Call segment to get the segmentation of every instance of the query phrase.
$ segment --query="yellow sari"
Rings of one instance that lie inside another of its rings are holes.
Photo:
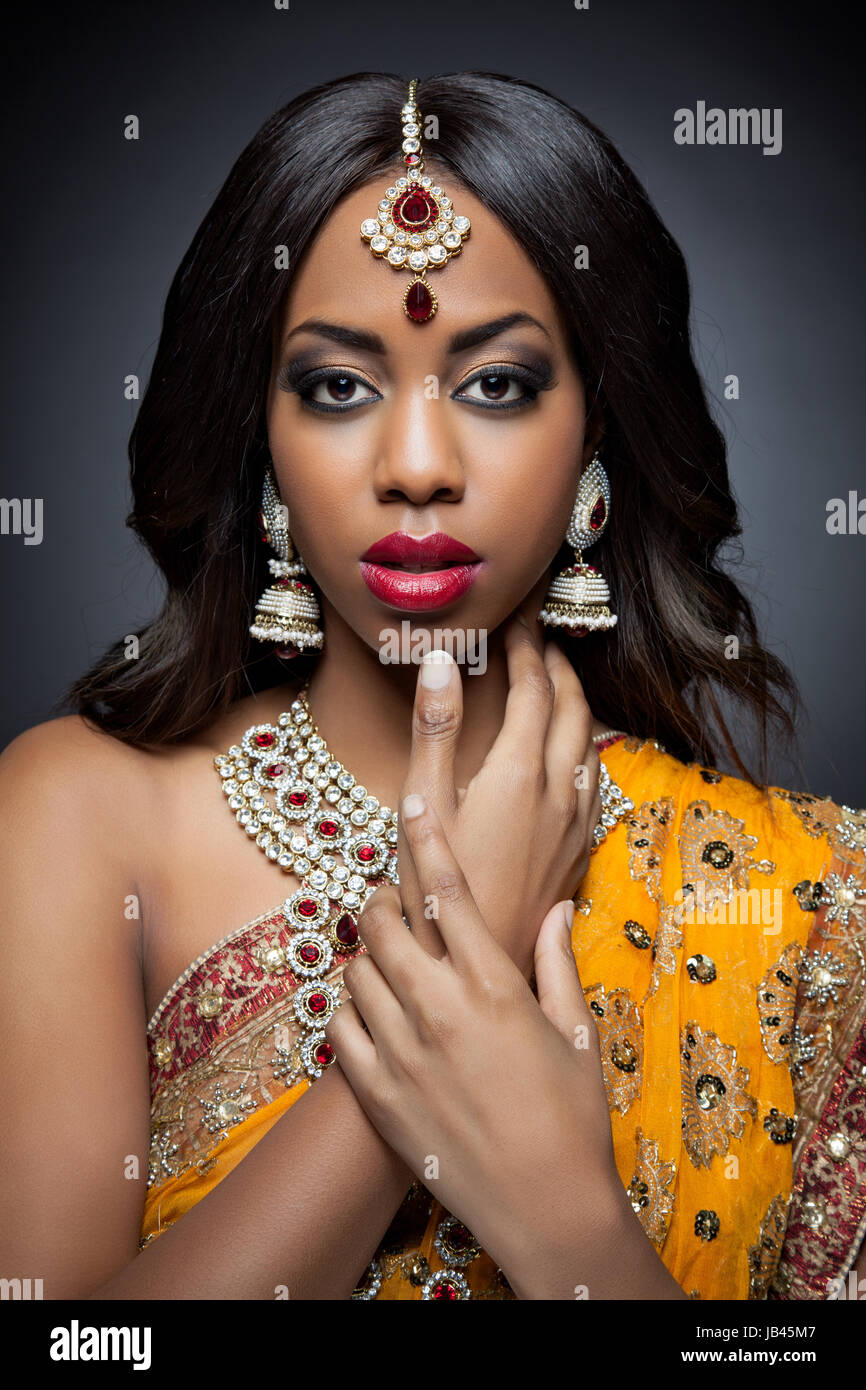
[[[686,1294],[697,1299],[828,1298],[832,1280],[848,1274],[866,1229],[866,812],[774,787],[764,792],[745,781],[676,760],[652,741],[628,737],[600,748],[607,770],[635,809],[601,842],[575,900],[573,947],[582,985],[598,1027],[618,1172],[649,1240]],[[207,1194],[305,1092],[326,1060],[294,1012],[300,982],[287,968],[284,952],[294,933],[280,906],[233,931],[196,960],[172,986],[148,1023],[152,1108],[150,1173],[140,1242],[142,1249]],[[507,1278],[465,1228],[416,1180],[352,1296],[359,1299],[514,1298]],[[339,990],[345,953],[323,979]]]

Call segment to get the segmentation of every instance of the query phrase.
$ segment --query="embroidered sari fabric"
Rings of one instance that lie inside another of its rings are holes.
[[[826,1299],[856,1259],[866,1221],[866,812],[781,788],[760,789],[714,770],[677,761],[652,741],[623,737],[600,749],[604,764],[634,808],[602,841],[576,896],[572,949],[599,1035],[618,1172],[649,1240],[686,1294],[699,1299]],[[336,952],[320,977],[293,969],[295,928],[278,906],[217,942],[174,983],[147,1024],[152,1104],[150,1170],[140,1244],[142,1249],[208,1194],[322,1074],[330,1053],[322,1034],[349,955]],[[352,1295],[356,1299],[514,1298],[505,1274],[425,1185],[415,1181]]]

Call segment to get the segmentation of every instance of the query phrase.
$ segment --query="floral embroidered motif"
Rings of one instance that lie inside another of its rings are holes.
[[[648,1139],[638,1127],[635,1134],[637,1150],[633,1177],[627,1191],[632,1207],[649,1239],[660,1248],[664,1244],[671,1221],[675,1199],[673,1188],[676,1174],[676,1162],[660,1160],[657,1141]]]
[[[681,1077],[683,1144],[694,1166],[710,1167],[713,1155],[726,1155],[732,1138],[740,1138],[743,1134],[746,1115],[757,1116],[757,1100],[744,1089],[750,1079],[748,1069],[737,1065],[735,1047],[721,1043],[715,1033],[702,1031],[697,1022],[689,1022],[682,1036]]]
[[[757,1242],[749,1248],[748,1259],[750,1278],[748,1298],[752,1300],[765,1299],[779,1261],[786,1229],[788,1204],[781,1195],[777,1195],[772,1201],[762,1222]]]
[[[745,822],[722,810],[713,810],[706,800],[690,802],[685,811],[678,837],[684,876],[689,886],[698,897],[701,909],[710,909],[717,903],[729,903],[735,889],[750,889],[749,871],[771,874],[775,871],[775,864],[768,860],[755,861],[751,853],[758,844],[757,837],[745,833]]]
[[[677,959],[676,952],[684,946],[681,925],[683,918],[683,906],[678,904],[661,906],[658,924],[652,947],[653,968],[650,983],[642,1002],[644,1006],[658,988],[661,973],[675,975]]]
[[[661,879],[663,858],[670,831],[670,826],[675,814],[675,803],[671,797],[664,797],[657,801],[645,801],[634,815],[628,818],[627,844],[630,852],[629,871],[633,881],[643,881],[650,898],[658,902],[661,897]]]
[[[799,965],[802,949],[798,943],[792,942],[785,947],[780,958],[772,965],[757,988],[757,1004],[762,1041],[766,1053],[772,1062],[778,1064],[791,1061],[791,1051],[794,1032],[794,1017]]]
[[[607,993],[600,983],[584,993],[598,1029],[604,1081],[609,1107],[625,1115],[633,1102],[640,1096],[643,1068],[643,1023],[640,1010],[626,989],[617,988]]]

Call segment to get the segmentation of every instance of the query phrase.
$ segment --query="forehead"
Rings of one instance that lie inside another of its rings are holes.
[[[279,341],[309,317],[374,328],[396,352],[422,342],[426,349],[445,342],[456,330],[521,310],[541,320],[554,342],[564,346],[568,329],[549,286],[507,227],[473,194],[428,164],[427,170],[452,198],[455,214],[469,217],[472,229],[459,254],[425,275],[440,305],[434,317],[419,326],[403,314],[401,299],[413,275],[408,269],[397,270],[372,253],[360,234],[361,222],[375,216],[389,178],[384,174],[346,195],[333,210],[308,247],[293,278],[277,329]]]

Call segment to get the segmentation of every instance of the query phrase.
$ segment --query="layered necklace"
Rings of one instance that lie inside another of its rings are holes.
[[[275,724],[253,724],[238,743],[213,759],[228,803],[239,824],[270,860],[299,879],[302,887],[285,900],[284,911],[292,926],[324,935],[337,952],[352,952],[360,945],[356,918],[369,895],[383,883],[398,884],[398,812],[378,801],[330,752],[312,717],[304,685],[288,711],[280,714]],[[612,781],[602,761],[598,778],[603,812],[594,832],[592,852],[634,805]],[[617,731],[607,731],[592,740],[597,744],[621,736]]]

